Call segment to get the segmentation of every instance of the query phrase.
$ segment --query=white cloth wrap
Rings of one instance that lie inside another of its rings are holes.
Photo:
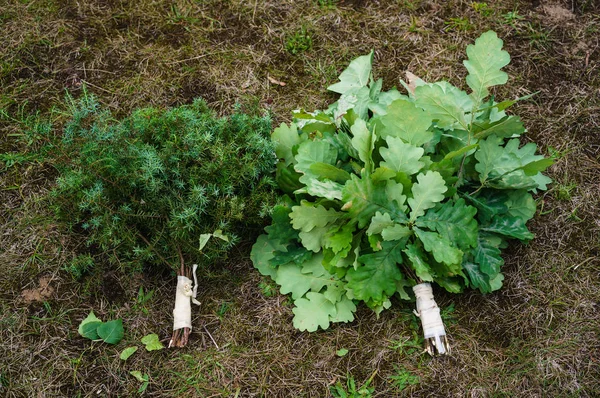
[[[444,325],[440,315],[440,310],[434,299],[431,285],[428,283],[422,283],[412,287],[416,297],[417,315],[420,317],[425,339],[434,338],[436,346],[440,353],[444,355],[445,351],[444,344],[442,344],[440,337],[446,335]]]
[[[173,312],[174,317],[173,330],[181,329],[186,327],[192,329],[191,314],[191,301],[198,305],[201,304],[196,300],[197,288],[198,286],[196,274],[197,265],[195,263],[193,267],[194,286],[192,289],[192,281],[187,277],[179,275],[177,278],[177,283],[175,305]]]
[[[191,329],[192,328],[191,317],[191,297],[193,293],[192,286],[192,281],[188,278],[184,276],[177,276],[177,285],[175,302],[175,306],[173,312],[174,317],[173,330],[175,330],[187,327]]]

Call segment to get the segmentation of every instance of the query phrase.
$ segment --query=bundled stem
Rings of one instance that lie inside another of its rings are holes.
[[[191,327],[182,327],[184,328],[175,329],[174,331],[168,347],[183,347],[187,345],[191,331]],[[178,277],[182,276],[186,278],[191,279],[192,275],[189,269],[185,267],[183,255],[180,248],[178,246],[177,248],[180,261],[180,268],[178,273]]]
[[[428,283],[420,283],[412,288],[415,293],[417,310],[414,312],[421,320],[424,335],[425,345],[425,349],[431,356],[449,354],[450,348],[447,338],[444,325],[440,314],[440,310],[435,301],[433,295],[432,286]]]

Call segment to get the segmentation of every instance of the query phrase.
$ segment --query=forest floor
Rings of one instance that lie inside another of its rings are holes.
[[[529,226],[537,237],[527,246],[515,244],[505,251],[505,280],[502,290],[485,296],[475,291],[457,295],[436,291],[453,348],[450,356],[433,358],[421,352],[420,326],[412,313],[413,304],[398,301],[378,318],[368,308],[359,308],[356,321],[311,334],[293,329],[290,301],[251,266],[248,241],[225,263],[202,271],[199,294],[202,305],[193,310],[194,330],[187,348],[137,353],[124,363],[118,353],[151,332],[166,340],[170,335],[175,279],[149,274],[133,276],[110,268],[98,257],[95,269],[77,281],[63,267],[86,247],[53,218],[44,200],[56,177],[52,165],[17,161],[0,167],[0,396],[14,397],[136,396],[140,383],[129,371],[138,370],[150,377],[145,396],[246,397],[326,397],[334,384],[361,386],[369,381],[374,393],[352,397],[599,397],[600,385],[600,7],[596,1],[512,1],[492,2],[403,0],[373,1],[356,0],[252,1],[230,0],[10,0],[0,3],[0,107],[6,114],[0,122],[0,153],[24,151],[19,136],[22,119],[31,114],[53,117],[57,127],[65,121],[53,109],[64,109],[65,89],[77,98],[84,86],[118,117],[138,107],[180,105],[202,96],[219,114],[229,114],[237,103],[248,113],[272,112],[274,125],[290,121],[293,108],[322,109],[336,97],[325,90],[353,58],[375,49],[374,75],[384,79],[384,90],[397,85],[407,69],[429,82],[444,79],[463,88],[466,71],[462,65],[467,45],[487,29],[495,29],[511,56],[508,84],[494,93],[505,100],[537,92],[536,96],[513,107],[528,128],[526,139],[537,143],[542,153],[559,158],[547,173],[554,181],[549,191],[537,195],[538,213]],[[117,347],[85,340],[76,332],[79,324],[92,308],[101,319],[123,318],[125,338]],[[154,294],[148,300],[139,294],[140,287]]]

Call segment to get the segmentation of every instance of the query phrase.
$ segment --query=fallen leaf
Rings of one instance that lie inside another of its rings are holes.
[[[407,70],[405,74],[408,81],[408,89],[410,92],[414,94],[416,86],[418,81],[423,80],[409,71],[408,72]]]
[[[268,79],[271,83],[276,84],[282,86],[286,86],[286,83],[275,79],[270,76],[267,76]]]

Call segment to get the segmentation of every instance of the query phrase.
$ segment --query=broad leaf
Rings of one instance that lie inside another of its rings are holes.
[[[115,344],[119,343],[122,339],[124,335],[124,331],[121,318],[116,320],[109,321],[98,326],[97,331],[99,337],[105,342],[109,344]]]
[[[323,257],[322,253],[313,255],[309,260],[300,265],[292,263],[283,265],[278,268],[277,275],[275,280],[280,286],[280,293],[285,294],[292,293],[292,298],[295,299],[302,297],[309,291],[319,292],[325,286],[329,284],[335,283],[335,279],[322,267]]]
[[[444,238],[439,233],[425,231],[418,228],[413,228],[416,235],[421,241],[424,247],[428,252],[432,253],[436,261],[449,265],[453,265],[460,264],[462,261],[463,252],[452,245],[451,242]]]
[[[315,178],[311,175],[304,175],[298,180],[305,185],[305,187],[294,192],[295,194],[307,193],[312,196],[324,198],[331,200],[340,200],[342,197],[342,191],[343,185],[330,180],[321,181]]]
[[[537,175],[538,172],[547,168],[552,163],[545,159],[540,155],[535,155],[536,145],[532,143],[527,144],[519,149],[519,140],[515,139],[508,141],[506,145],[502,146],[503,140],[494,135],[484,140],[480,141],[480,149],[474,154],[478,162],[475,168],[480,174],[480,180],[482,184],[501,189],[529,189],[538,187],[538,184],[534,178],[528,175]]]
[[[293,323],[294,327],[301,331],[315,332],[320,327],[323,329],[328,329],[330,322],[330,317],[335,317],[337,311],[335,305],[333,304],[321,293],[310,292],[306,294],[306,298],[299,298],[294,301],[295,306],[292,310],[294,314]]]
[[[315,227],[320,228],[337,220],[344,215],[343,214],[332,209],[327,209],[320,205],[315,205],[305,200],[300,202],[300,206],[293,206],[290,215],[294,229],[304,232],[309,232]]]
[[[121,360],[125,361],[138,350],[138,347],[136,346],[131,346],[126,348],[121,352],[120,357]]]
[[[521,218],[504,216],[495,218],[490,225],[480,228],[484,231],[491,232],[525,241],[531,240],[535,237],[527,228],[524,221]]]
[[[315,162],[309,166],[309,172],[317,177],[322,178],[328,179],[342,184],[350,178],[349,173],[344,170],[342,170],[333,165],[321,162]]]
[[[402,255],[403,243],[396,241],[392,242],[383,242],[382,246],[382,250],[374,253],[362,255],[359,259],[360,264],[357,269],[349,269],[346,277],[348,284],[348,288],[351,289],[355,297],[360,300],[373,300],[377,302],[381,302],[387,297],[393,295],[396,290],[396,281],[402,280],[402,275],[398,266],[402,261]]]
[[[141,339],[142,344],[144,344],[147,351],[151,351],[160,350],[166,347],[161,343],[158,335],[153,333],[154,334],[149,334],[145,336]]]
[[[305,248],[295,245],[291,245],[284,250],[275,252],[273,258],[269,260],[269,264],[274,268],[280,265],[291,263],[299,264],[303,263],[312,257],[312,253],[307,251]]]
[[[510,62],[510,56],[506,51],[502,50],[503,41],[497,37],[496,33],[492,31],[488,31],[480,36],[476,41],[474,45],[467,45],[467,51],[468,59],[462,62],[469,72],[466,79],[467,84],[473,91],[472,95],[475,102],[479,103],[488,96],[490,87],[506,83],[508,79],[508,75],[500,70]]]
[[[334,116],[336,120],[339,120],[347,114],[352,112],[360,118],[366,120],[368,117],[369,104],[371,103],[370,92],[369,88],[365,86],[360,88],[350,89],[343,94],[338,101],[337,107],[334,112]]]
[[[424,165],[424,163],[419,161],[424,153],[424,149],[410,144],[405,143],[399,138],[388,136],[386,140],[388,147],[382,147],[379,151],[382,157],[385,161],[380,163],[380,166],[388,168],[397,172],[402,172],[408,175],[416,174]]]
[[[257,240],[253,246],[250,255],[251,260],[254,266],[262,275],[269,276],[274,279],[277,273],[276,269],[269,263],[275,256],[274,252],[283,250],[286,246],[281,245],[278,241],[270,239],[268,236],[263,234]]]
[[[503,241],[499,238],[490,234],[480,233],[478,239],[477,246],[472,251],[473,256],[476,263],[479,264],[479,270],[488,276],[493,278],[500,273],[501,266],[504,264],[504,260],[501,258],[499,246]]]
[[[78,333],[83,337],[93,340],[99,339],[97,331],[98,326],[102,325],[102,321],[96,317],[92,310],[88,315],[80,324],[78,328]]]
[[[308,139],[308,134],[313,134],[317,132],[321,134],[332,133],[337,129],[336,125],[331,115],[321,111],[309,112],[300,109],[293,111],[292,110],[293,120],[297,126],[304,134],[300,134],[300,141],[302,142]]]
[[[325,237],[330,229],[329,225],[323,227],[313,228],[310,232],[305,232],[301,231],[298,235],[300,240],[302,244],[306,249],[316,253],[320,251],[323,247],[325,242]]]
[[[345,257],[350,250],[353,239],[353,233],[356,225],[352,223],[348,223],[343,226],[331,229],[327,235],[325,239],[325,246],[332,249],[335,254],[342,252]]]
[[[531,194],[524,190],[518,190],[509,192],[508,199],[506,203],[508,210],[508,215],[521,219],[524,223],[531,219],[535,215],[536,209],[536,203]]]
[[[480,290],[483,294],[489,293],[493,290],[490,284],[489,276],[481,272],[478,264],[472,262],[466,261],[463,263],[463,267],[466,271],[470,281],[471,286]]]
[[[278,158],[283,160],[286,166],[290,164],[294,163],[293,148],[301,142],[297,127],[293,122],[289,127],[283,122],[279,127],[274,130],[271,136],[272,141],[275,143],[275,151]]]
[[[345,323],[354,321],[354,313],[356,310],[356,306],[353,301],[345,297],[335,304],[335,308],[336,310],[335,315],[330,315],[330,322],[343,322]]]
[[[407,96],[401,94],[397,89],[394,88],[388,91],[380,93],[376,101],[370,103],[369,108],[375,115],[383,115],[387,114],[387,109],[392,102],[399,99],[403,99],[408,100]]]
[[[381,117],[382,129],[377,132],[383,138],[390,136],[399,138],[405,142],[417,146],[421,146],[433,138],[433,134],[429,129],[432,123],[431,117],[423,110],[411,102],[403,99],[400,99],[393,102],[387,109],[387,114]]]
[[[465,109],[460,105],[465,104],[470,112],[472,109],[472,101],[466,93],[455,88],[452,90],[444,90],[444,86],[437,84],[427,84],[415,88],[415,101],[416,105],[424,109],[433,119],[438,127],[444,129],[453,129],[455,125],[459,125],[463,129],[468,129],[465,117]]]
[[[417,226],[437,231],[442,237],[451,242],[455,242],[459,248],[466,249],[476,245],[478,233],[478,227],[477,222],[474,217],[477,211],[474,207],[466,205],[464,199],[461,198],[456,201],[448,201],[434,209],[430,209],[424,216],[417,219],[416,224]]]
[[[525,128],[518,116],[507,116],[499,121],[492,123],[477,124],[476,127],[474,137],[478,139],[483,139],[493,134],[499,137],[505,138],[509,138],[513,136],[519,136],[525,132]]]
[[[343,94],[353,89],[357,89],[365,86],[368,84],[370,77],[374,52],[372,50],[371,53],[367,55],[358,57],[351,62],[347,69],[343,71],[339,77],[340,82],[330,85],[327,89],[336,93]]]
[[[277,271],[277,275],[275,280],[278,285],[280,285],[280,293],[285,294],[292,293],[292,298],[296,300],[305,295],[310,289],[312,279],[310,274],[303,274],[301,265],[290,263],[278,267]]]
[[[403,252],[405,253],[412,268],[415,272],[418,278],[425,282],[430,282],[434,280],[430,266],[427,263],[427,257],[417,245],[413,244],[409,244]]]
[[[352,219],[358,221],[358,227],[362,228],[368,224],[377,211],[386,211],[391,212],[390,204],[386,194],[385,185],[383,182],[375,183],[365,175],[361,178],[353,174],[350,179],[346,184],[342,192],[342,197],[344,204],[341,210],[345,210]]]
[[[139,382],[147,382],[149,378],[147,374],[144,374],[142,375],[141,371],[137,370],[132,370],[134,371],[130,371],[130,374],[136,378]]]
[[[351,128],[353,136],[351,143],[358,153],[359,158],[363,161],[365,168],[368,172],[372,172],[372,154],[376,139],[375,135],[368,129],[365,122],[361,119],[358,119]]]
[[[385,229],[394,225],[395,223],[391,218],[389,214],[387,213],[376,212],[371,221],[369,227],[366,232],[368,235],[379,234]]]
[[[294,159],[298,162],[294,167],[296,171],[306,174],[313,175],[310,169],[311,166],[316,163],[335,164],[337,157],[337,151],[331,144],[326,141],[309,141],[311,140],[301,143],[298,149],[298,153]]]
[[[387,197],[390,199],[390,208],[395,211],[394,215],[394,219],[399,222],[408,221],[408,220],[405,214],[408,207],[405,203],[406,201],[406,196],[402,194],[404,190],[412,188],[412,184],[409,186],[409,180],[398,183],[394,180],[389,179],[386,183],[386,187],[385,188]],[[396,177],[398,178],[398,174]]]
[[[400,240],[410,236],[413,232],[406,226],[398,224],[393,224],[395,225],[384,228],[381,233],[383,239],[387,241]]]
[[[277,205],[273,208],[272,215],[272,224],[264,229],[266,230],[271,241],[280,243],[285,246],[286,245],[297,238],[298,232],[293,229],[289,216],[292,209],[292,205],[291,201],[284,204]],[[277,250],[281,250],[279,247]]]
[[[447,190],[445,182],[440,173],[428,171],[427,173],[417,175],[417,183],[413,185],[412,190],[413,197],[407,200],[411,209],[410,220],[413,221],[424,214],[426,210],[435,206],[436,204],[444,199],[444,194]]]

